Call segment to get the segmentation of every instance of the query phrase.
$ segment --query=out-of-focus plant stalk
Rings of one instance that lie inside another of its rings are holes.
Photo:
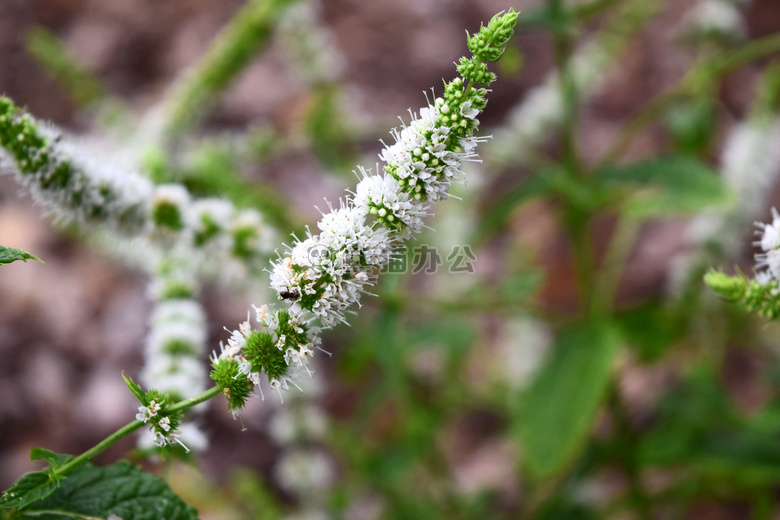
[[[194,66],[170,92],[165,106],[162,126],[163,138],[174,141],[194,123],[198,117],[203,117],[216,96],[225,90],[250,61],[256,53],[268,43],[276,22],[284,8],[296,0],[251,0],[236,13],[225,28],[218,36],[214,44],[200,62]]]
[[[626,122],[616,134],[616,140],[598,163],[594,170],[598,170],[605,165],[617,161],[626,151],[638,134],[653,122],[659,119],[670,104],[687,95],[694,94],[711,83],[737,69],[758,59],[780,51],[780,34],[775,34],[760,39],[754,40],[734,50],[725,53],[708,61],[701,65],[690,70],[673,88],[659,95]]]
[[[46,70],[67,92],[72,99],[82,108],[91,108],[105,100],[107,92],[104,86],[94,75],[68,52],[63,43],[54,35],[44,28],[38,27],[28,33],[26,41],[26,48]]]

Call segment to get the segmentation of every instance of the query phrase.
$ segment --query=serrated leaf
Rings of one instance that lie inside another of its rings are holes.
[[[12,248],[5,246],[0,246],[0,265],[12,263],[13,262],[19,260],[26,262],[29,260],[35,260],[43,263],[43,261],[31,254],[22,250]]]
[[[640,219],[663,215],[691,213],[714,207],[724,208],[733,203],[734,197],[720,178],[717,172],[701,161],[693,157],[685,155],[673,155],[622,166],[605,168],[595,174],[595,179],[606,185],[623,184],[627,186],[634,184],[637,188],[625,202],[625,211],[628,216]]]
[[[43,500],[32,503],[17,515],[19,519],[58,520],[65,518],[84,517],[105,518],[112,514],[126,520],[197,520],[197,511],[183,502],[169,487],[163,479],[141,470],[124,460],[110,466],[99,468],[87,463],[70,473],[69,477],[61,481],[60,488]]]
[[[521,397],[519,414],[516,415],[516,429],[524,448],[525,464],[532,473],[541,477],[556,473],[574,458],[584,443],[609,383],[611,366],[620,341],[616,327],[608,323],[578,323],[560,331],[552,354],[529,388]]]
[[[27,474],[21,477],[12,487],[5,491],[0,499],[0,509],[16,509],[25,507],[50,495],[58,488],[59,482],[51,477],[49,473],[45,471],[40,471]]]

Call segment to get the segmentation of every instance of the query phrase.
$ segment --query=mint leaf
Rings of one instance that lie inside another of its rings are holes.
[[[88,463],[72,471],[69,476],[60,482],[60,487],[46,498],[33,503],[17,514],[16,518],[20,519],[53,520],[77,517],[107,518],[111,513],[125,520],[155,520],[163,518],[167,520],[197,520],[197,511],[183,502],[168,486],[163,479],[141,470],[126,461],[121,461],[110,466],[98,468]]]
[[[49,463],[52,468],[58,468],[73,458],[71,455],[61,455],[41,447],[33,447],[30,452],[30,460],[44,460]]]
[[[706,208],[728,208],[734,201],[734,197],[716,171],[695,157],[680,154],[657,158],[626,165],[608,167],[595,173],[595,179],[607,185],[633,188],[631,195],[625,202],[625,210],[629,216],[640,219],[644,219],[657,216],[676,215],[698,212]]]
[[[35,260],[43,263],[43,261],[31,254],[22,250],[12,248],[5,246],[0,246],[0,265],[4,264],[8,264],[18,260],[26,262],[28,260]]]
[[[544,477],[558,472],[578,454],[586,440],[602,399],[608,387],[612,362],[620,344],[620,336],[612,323],[576,323],[562,330],[557,339],[551,357],[536,377],[531,386],[522,396],[515,426],[524,448],[526,465],[533,474]]]
[[[12,487],[5,491],[0,498],[0,509],[22,508],[47,497],[53,493],[59,485],[59,482],[51,477],[49,473],[45,471],[40,471],[27,474],[21,477]]]

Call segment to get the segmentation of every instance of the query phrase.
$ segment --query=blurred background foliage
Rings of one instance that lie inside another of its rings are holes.
[[[327,333],[325,348],[335,355],[319,364],[319,389],[306,398],[327,416],[327,430],[315,438],[295,437],[290,446],[326,453],[328,468],[292,491],[279,466],[284,447],[269,429],[280,407],[272,400],[250,404],[244,432],[218,401],[205,416],[212,447],[189,461],[145,462],[126,441],[98,460],[105,463],[126,455],[167,477],[175,490],[205,518],[304,518],[393,519],[779,518],[780,477],[780,329],[726,304],[705,289],[700,278],[710,266],[751,268],[751,221],[766,218],[777,197],[780,139],[776,131],[780,94],[780,6],[774,0],[526,0],[427,0],[383,2],[280,0],[172,1],[4,0],[0,5],[0,91],[35,115],[70,130],[117,162],[134,161],[156,182],[181,181],[197,196],[219,195],[262,211],[281,233],[301,233],[319,217],[313,206],[338,199],[358,163],[373,167],[380,140],[406,111],[426,103],[421,92],[455,73],[451,62],[464,52],[463,28],[473,32],[496,11],[512,7],[522,12],[516,36],[501,63],[482,123],[482,135],[493,135],[455,194],[463,198],[438,204],[431,228],[408,252],[406,273],[386,273],[351,325]],[[108,254],[96,253],[78,230],[53,230],[6,175],[0,178],[0,242],[32,252],[47,263],[15,263],[0,271],[0,487],[35,467],[26,457],[31,445],[77,454],[132,417],[134,406],[118,374],[138,372],[149,307],[142,274]],[[249,302],[262,304],[269,296],[217,285],[204,292],[212,345],[227,337],[221,326],[239,322]],[[298,3],[313,9],[312,25],[329,36],[312,47],[328,57],[295,55],[306,36],[285,25],[285,13]],[[427,272],[418,253],[423,245],[434,249],[434,272]],[[753,140],[735,137],[746,126],[760,137]]]

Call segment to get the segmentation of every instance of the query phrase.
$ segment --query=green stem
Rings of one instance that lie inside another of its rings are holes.
[[[123,438],[145,425],[142,421],[136,420],[119,429],[91,448],[53,471],[54,475],[65,476],[72,471],[95,457]],[[217,386],[215,386],[195,397],[183,400],[165,409],[165,413],[174,413],[191,407],[201,403],[221,393],[221,389]]]
[[[712,59],[707,63],[693,69],[668,91],[658,96],[643,108],[618,131],[616,140],[594,169],[598,170],[606,164],[614,162],[620,158],[637,135],[646,127],[659,118],[672,102],[683,96],[694,94],[703,86],[710,85],[716,80],[741,67],[758,59],[776,52],[780,52],[780,34],[776,34],[750,42],[739,48]]]
[[[616,436],[615,445],[619,451],[617,458],[625,473],[628,481],[630,502],[640,520],[649,520],[653,518],[650,499],[643,488],[637,466],[633,458],[638,439],[631,423],[630,418],[616,381],[613,381],[609,401],[609,407],[616,424]]]
[[[469,81],[465,90],[464,91],[463,95],[463,99],[468,99],[468,95],[471,91],[475,82],[471,79],[469,79]],[[479,68],[478,67],[483,61],[481,57],[477,56],[475,56],[476,60],[475,68]]]
[[[119,429],[85,452],[63,465],[53,471],[54,474],[64,476],[83,464],[91,460],[96,456],[120,440],[134,431],[142,427],[146,423],[136,420]]]
[[[197,396],[183,400],[170,406],[165,408],[165,413],[175,413],[179,411],[184,410],[199,404],[208,400],[221,393],[222,389],[218,386],[215,386]]]
[[[603,308],[599,294],[596,287],[596,266],[595,255],[590,227],[590,215],[579,212],[568,211],[575,214],[567,217],[567,228],[573,251],[575,273],[578,281],[580,306],[582,313],[589,318],[598,315]]]
[[[577,6],[572,9],[572,16],[579,22],[584,22],[602,14],[609,9],[620,3],[622,0],[595,0],[588,4]]]
[[[641,228],[641,224],[638,220],[625,216],[619,216],[616,229],[611,239],[600,270],[598,274],[597,286],[607,310],[613,309],[619,283],[637,234]]]
[[[85,67],[73,56],[69,53],[62,41],[46,29],[41,27],[35,27],[27,33],[26,48],[46,70],[63,88],[81,108],[87,108],[105,100],[107,90],[94,74]]]
[[[563,141],[563,159],[566,173],[577,188],[582,192],[589,191],[588,180],[584,173],[578,150],[579,92],[570,67],[573,44],[572,35],[566,32],[555,32],[556,61],[560,80],[560,87],[564,104]],[[572,244],[576,274],[578,282],[580,303],[583,313],[589,316],[598,312],[599,305],[595,287],[595,257],[589,225],[592,215],[590,210],[574,203],[570,198],[565,198],[565,223]],[[559,3],[553,3],[552,8],[563,9]]]
[[[198,116],[202,116],[215,97],[226,89],[256,54],[261,49],[268,43],[277,20],[284,8],[296,0],[251,0],[236,13],[217,38],[209,51],[189,74],[170,92],[165,129],[165,138],[176,138],[189,127]]]

